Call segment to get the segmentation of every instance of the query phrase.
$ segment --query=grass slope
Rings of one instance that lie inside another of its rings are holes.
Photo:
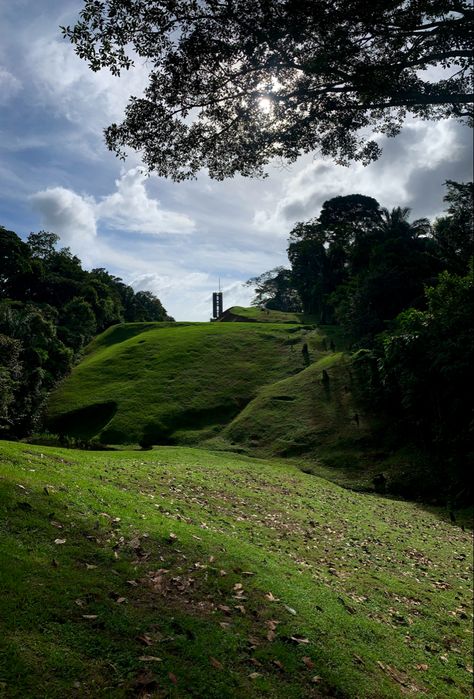
[[[423,696],[433,699],[459,699],[470,695],[472,636],[470,582],[472,552],[470,535],[445,519],[441,511],[371,495],[350,493],[329,482],[306,475],[286,464],[185,448],[165,447],[145,452],[80,452],[1,442],[0,449],[0,692],[4,697],[121,697],[289,698],[326,697],[376,699]]]
[[[211,449],[238,450],[242,453],[264,457],[291,457],[304,471],[330,478],[340,484],[348,485],[352,488],[373,489],[372,478],[383,469],[390,476],[390,468],[385,452],[380,451],[380,430],[376,428],[374,416],[368,416],[353,397],[357,392],[354,384],[349,359],[343,352],[321,353],[316,351],[311,358],[315,360],[302,372],[264,387],[258,394],[224,429],[220,434],[206,443]],[[392,470],[397,473],[396,458],[392,457],[395,464]]]
[[[321,340],[317,333],[296,325],[229,323],[136,323],[111,328],[91,343],[84,358],[52,396],[48,408],[48,425],[50,430],[84,438],[99,437],[101,441],[114,444],[137,443],[144,435],[153,443],[178,442],[197,442],[218,432],[221,426],[236,416],[264,385],[294,374],[304,368],[301,348],[304,341],[315,347]]]
[[[240,318],[244,320],[262,323],[274,323],[307,324],[311,325],[316,323],[315,317],[307,314],[292,312],[285,312],[265,309],[258,307],[245,307],[235,306],[225,310],[222,319],[223,321]]]

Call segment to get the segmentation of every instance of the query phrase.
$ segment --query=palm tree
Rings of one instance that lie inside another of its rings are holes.
[[[417,238],[429,236],[431,232],[431,224],[427,218],[421,218],[409,223],[409,217],[412,210],[408,207],[395,207],[390,211],[386,208],[381,208],[381,215],[380,230],[388,236],[401,235],[408,238]]]

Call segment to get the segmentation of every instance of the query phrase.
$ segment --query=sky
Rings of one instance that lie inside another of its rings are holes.
[[[178,183],[147,174],[136,153],[121,161],[108,151],[103,140],[103,128],[120,119],[130,95],[140,95],[147,81],[147,69],[142,63],[118,79],[106,71],[94,73],[75,54],[72,46],[62,38],[59,26],[74,23],[82,6],[81,0],[0,0],[0,224],[24,238],[32,231],[46,230],[59,234],[61,246],[69,246],[87,268],[104,267],[138,290],[152,290],[176,320],[208,321],[211,311],[211,296],[220,281],[224,294],[224,307],[250,304],[253,290],[243,285],[247,279],[280,265],[288,266],[286,252],[288,235],[295,223],[318,216],[322,203],[333,196],[359,193],[375,197],[383,207],[410,206],[413,218],[434,218],[443,212],[444,180],[466,181],[472,179],[472,147],[470,130],[455,121],[429,122],[409,121],[397,138],[381,139],[383,157],[367,167],[357,164],[344,168],[314,154],[304,155],[291,165],[269,165],[267,178],[258,180],[237,177],[218,183],[202,172],[197,180]]]

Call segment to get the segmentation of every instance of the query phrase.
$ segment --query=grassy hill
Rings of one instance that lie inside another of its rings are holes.
[[[371,425],[357,407],[352,394],[352,379],[349,361],[343,353],[324,353],[322,357],[297,374],[265,386],[251,402],[225,428],[219,438],[229,446],[237,444],[244,446],[248,451],[267,456],[273,455],[290,457],[303,455],[319,459],[321,454],[349,446],[352,452],[358,443],[364,443],[371,434]]]
[[[285,699],[397,699],[408,696],[454,699],[470,696],[472,679],[471,536],[458,525],[451,523],[440,510],[342,489],[333,483],[302,473],[287,463],[179,447],[161,447],[151,451],[83,452],[0,442],[0,695],[8,699],[23,697],[90,697],[120,699],[128,697],[234,699],[271,697]]]
[[[46,427],[49,432],[96,444],[115,445],[199,445],[212,450],[231,451],[251,456],[291,458],[301,469],[359,490],[374,490],[373,478],[383,471],[390,492],[414,498],[421,493],[428,499],[437,495],[431,488],[430,466],[423,454],[408,446],[401,448],[390,424],[381,416],[370,414],[357,398],[358,388],[345,347],[344,338],[338,328],[286,322],[156,323],[133,323],[114,326],[99,336],[87,347],[84,358],[51,396],[47,408]],[[260,309],[241,309],[251,316]]]
[[[296,312],[285,312],[265,309],[258,307],[249,307],[233,306],[225,311],[218,322],[239,321],[273,323],[283,323],[313,325],[316,323],[316,318],[310,315]]]
[[[88,439],[95,437],[110,444],[136,443],[144,439],[152,443],[197,443],[218,433],[222,426],[231,421],[258,393],[263,386],[296,374],[305,368],[307,361],[301,352],[305,343],[313,356],[320,356],[324,349],[324,340],[318,332],[305,326],[269,323],[136,323],[112,327],[92,342],[83,359],[52,396],[48,408],[48,426],[51,431]]]

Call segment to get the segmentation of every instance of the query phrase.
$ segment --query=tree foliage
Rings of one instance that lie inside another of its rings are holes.
[[[306,313],[316,314],[324,324],[334,318],[334,308],[330,301],[331,295],[337,289],[360,267],[366,268],[367,258],[374,241],[374,232],[381,219],[380,207],[377,201],[371,197],[356,194],[334,197],[324,203],[319,217],[306,223],[297,223],[290,233],[288,256],[292,266],[293,282],[301,298]]]
[[[427,219],[410,220],[410,209],[401,207],[382,209],[376,200],[362,195],[335,197],[324,203],[319,216],[307,222],[298,222],[290,233],[288,254],[291,265],[288,280],[298,294],[305,312],[318,315],[322,323],[333,322],[340,324],[355,352],[351,359],[357,395],[368,411],[386,418],[385,425],[398,445],[414,444],[424,452],[430,464],[432,494],[450,491],[450,497],[460,501],[467,499],[468,467],[474,458],[474,407],[472,396],[474,357],[474,282],[472,184],[447,181],[446,214],[432,225]],[[276,269],[260,276],[262,290],[271,292]],[[429,487],[418,482],[411,494]]]
[[[425,119],[471,119],[472,89],[469,70],[472,63],[470,25],[474,13],[469,0],[383,0],[373,4],[360,0],[108,0],[85,0],[78,23],[62,31],[94,71],[107,67],[117,76],[138,57],[150,67],[149,84],[143,96],[130,98],[123,122],[106,128],[107,146],[120,155],[129,147],[140,151],[149,169],[178,180],[194,176],[203,166],[217,179],[237,174],[258,175],[271,158],[280,157],[293,161],[302,153],[317,150],[343,164],[352,159],[368,162],[378,157],[380,149],[375,140],[366,140],[360,132],[370,130],[392,136],[399,132],[407,113]]]
[[[302,306],[298,293],[294,287],[291,271],[283,267],[277,267],[256,277],[249,279],[245,284],[254,288],[255,296],[251,304],[257,306],[271,310],[277,310],[285,312],[298,312],[302,310]]]
[[[378,366],[384,401],[403,424],[405,433],[420,442],[433,453],[438,471],[453,490],[452,497],[463,491],[465,499],[470,480],[470,470],[474,457],[474,406],[472,398],[472,387],[474,383],[474,268],[464,276],[444,272],[440,275],[437,285],[426,290],[427,308],[423,311],[410,308],[398,316],[394,328],[382,337],[382,348],[379,354]]]
[[[446,215],[437,219],[434,226],[434,236],[445,264],[462,275],[467,272],[470,260],[474,257],[474,182],[458,183],[448,179],[446,183],[447,193],[443,200],[448,204]]]
[[[83,269],[80,261],[68,248],[56,249],[59,236],[45,231],[29,234],[26,244],[13,232],[0,227],[0,432],[21,436],[36,427],[42,406],[48,393],[58,381],[70,371],[74,360],[94,335],[115,323],[126,321],[156,321],[171,320],[159,300],[150,292],[136,292],[121,280],[101,268],[89,272]]]

